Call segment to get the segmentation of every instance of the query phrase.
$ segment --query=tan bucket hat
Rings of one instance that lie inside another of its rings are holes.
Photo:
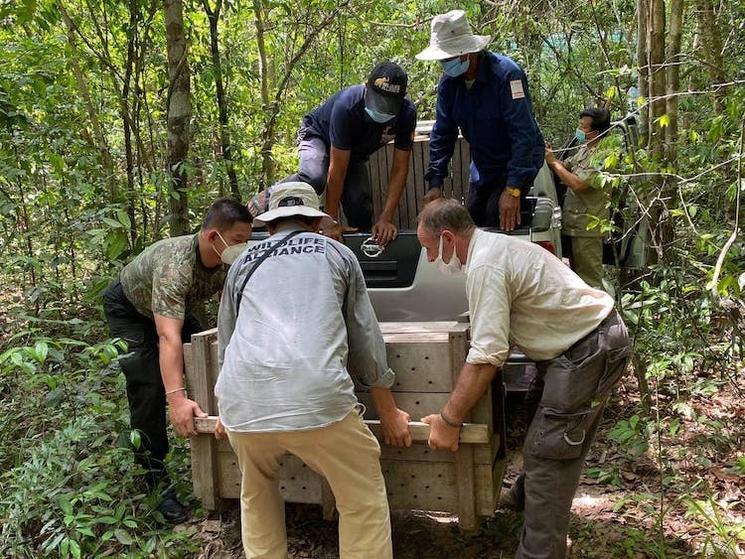
[[[474,35],[463,10],[455,10],[435,16],[431,23],[431,34],[429,46],[415,56],[418,60],[443,60],[457,56],[481,51],[488,45],[492,38],[491,36]]]
[[[272,188],[267,211],[254,218],[254,225],[263,225],[274,220],[285,217],[295,216],[318,217],[331,217],[320,210],[319,198],[312,186],[303,182],[288,182],[276,184]]]

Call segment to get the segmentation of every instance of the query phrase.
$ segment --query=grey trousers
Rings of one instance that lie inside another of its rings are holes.
[[[524,503],[524,523],[515,559],[563,559],[566,554],[566,540],[572,503],[586,455],[594,439],[608,396],[623,375],[631,355],[631,344],[625,325],[615,309],[594,331],[556,358],[538,363],[538,376],[526,399],[535,398],[538,403],[523,446],[524,470],[511,490],[515,503]]]

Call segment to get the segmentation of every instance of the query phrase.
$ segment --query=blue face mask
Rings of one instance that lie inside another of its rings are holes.
[[[454,58],[454,59],[446,61],[441,61],[443,72],[447,75],[451,77],[457,77],[463,74],[467,71],[469,67],[470,59],[466,57],[466,60],[461,62],[459,57]]]
[[[365,106],[365,110],[368,115],[374,122],[382,124],[391,120],[396,116],[385,113],[379,112]]]
[[[579,142],[584,143],[586,140],[586,134],[583,130],[578,128],[575,132],[575,137]]]

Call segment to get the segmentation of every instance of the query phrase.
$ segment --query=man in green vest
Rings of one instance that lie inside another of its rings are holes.
[[[572,269],[591,287],[602,288],[603,270],[602,264],[604,232],[598,224],[609,219],[610,184],[603,181],[601,174],[603,163],[597,149],[610,128],[610,112],[605,108],[588,108],[580,114],[579,123],[575,135],[579,143],[577,151],[563,162],[557,159],[553,151],[547,146],[545,155],[547,164],[567,188],[563,209],[562,243],[563,253],[568,255]]]
[[[205,415],[196,402],[188,398],[184,381],[183,343],[202,329],[193,312],[195,304],[206,300],[221,291],[228,266],[242,251],[251,234],[252,217],[244,205],[228,197],[212,203],[198,233],[160,240],[146,249],[122,269],[118,279],[103,293],[103,306],[111,335],[127,342],[129,352],[120,358],[120,365],[125,376],[130,413],[131,428],[140,432],[140,445],[135,451],[135,460],[147,471],[143,489],[151,490],[161,485],[166,486],[158,509],[167,521],[175,523],[185,519],[184,508],[177,500],[165,472],[164,461],[169,449],[166,427],[166,401],[169,409],[170,421],[178,435],[187,436],[196,434],[192,417]]]

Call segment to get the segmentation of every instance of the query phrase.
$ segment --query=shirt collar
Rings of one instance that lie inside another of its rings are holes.
[[[474,245],[478,242],[478,240],[483,233],[479,228],[476,228],[473,233],[470,240],[467,252],[466,265],[466,274],[470,270],[473,260]]]
[[[288,234],[295,231],[304,231],[305,229],[299,224],[295,222],[291,221],[286,222],[281,224],[277,229],[274,234],[275,235],[282,233],[286,233]]]
[[[481,82],[488,83],[492,78],[492,74],[490,66],[490,62],[487,51],[485,49],[479,53],[478,58],[478,65],[476,78],[476,82]]]
[[[192,247],[196,254],[195,258],[196,260],[196,265],[198,270],[209,275],[213,274],[220,270],[224,270],[226,266],[222,262],[213,268],[209,268],[203,263],[201,255],[199,248],[199,233],[195,233],[193,236]]]

